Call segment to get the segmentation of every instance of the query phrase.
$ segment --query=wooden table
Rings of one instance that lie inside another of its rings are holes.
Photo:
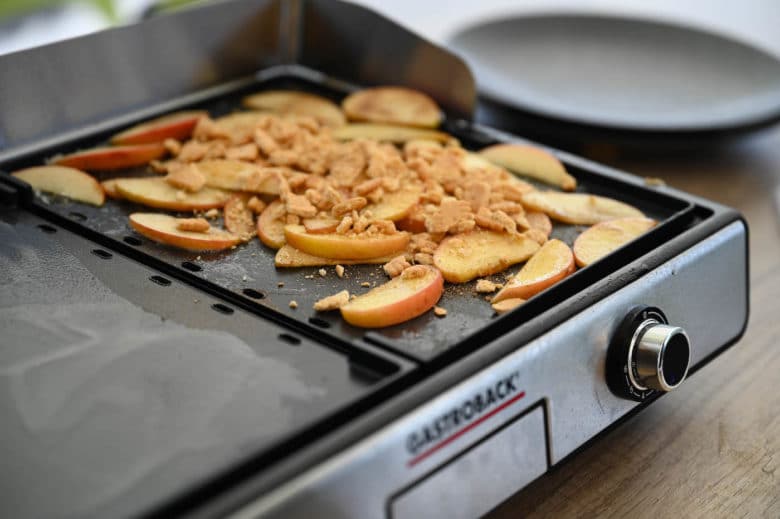
[[[780,127],[752,137],[726,150],[615,160],[614,166],[641,175],[663,178],[669,185],[738,208],[747,218],[750,229],[751,307],[748,330],[740,341],[680,387],[594,442],[492,512],[492,518],[562,518],[577,517],[686,518],[755,517],[780,518],[780,215]]]

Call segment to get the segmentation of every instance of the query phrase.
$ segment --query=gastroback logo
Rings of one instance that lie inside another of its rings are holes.
[[[407,437],[406,444],[407,450],[412,457],[407,464],[411,467],[488,419],[525,396],[524,392],[519,390],[519,372],[513,372],[477,393],[462,401],[452,408]]]

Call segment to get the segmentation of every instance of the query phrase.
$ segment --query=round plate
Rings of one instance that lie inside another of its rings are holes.
[[[696,29],[658,22],[614,17],[543,15],[488,22],[465,28],[454,35],[448,43],[468,61],[475,73],[481,94],[493,100],[543,117],[607,129],[646,132],[707,132],[756,128],[780,119],[780,62],[768,54],[740,42]]]

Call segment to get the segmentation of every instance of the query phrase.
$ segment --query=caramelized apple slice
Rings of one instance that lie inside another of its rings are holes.
[[[383,124],[374,124],[364,123],[362,124],[350,124],[334,129],[333,132],[334,139],[343,140],[370,139],[380,141],[387,141],[397,143],[401,143],[412,140],[430,140],[440,142],[447,142],[455,139],[447,134],[439,131],[426,129],[387,125]]]
[[[583,267],[592,263],[636,238],[656,225],[655,220],[642,217],[631,217],[612,220],[594,225],[578,236],[574,243],[573,249],[576,262],[578,266]]]
[[[260,241],[267,246],[277,250],[285,244],[285,235],[284,231],[285,223],[284,218],[286,214],[284,203],[277,199],[268,205],[263,211],[257,221],[257,231]]]
[[[311,116],[323,125],[334,127],[342,126],[346,123],[346,119],[340,108],[333,102],[323,97],[303,92],[295,91],[271,90],[261,92],[245,97],[242,102],[245,107],[257,110],[265,110],[280,114],[287,114]]]
[[[195,111],[181,111],[154,119],[135,126],[120,133],[110,139],[113,144],[129,145],[153,143],[160,143],[170,138],[181,141],[189,138],[195,126],[200,118],[209,115],[205,111],[197,110]]]
[[[187,193],[171,186],[162,177],[150,177],[148,178],[124,178],[116,179],[116,189],[121,196],[131,201],[152,207],[177,211],[191,211],[204,210],[223,207],[231,195],[221,190],[206,187],[195,193]]]
[[[206,179],[206,185],[210,187],[238,191],[245,191],[263,194],[278,195],[280,187],[278,177],[261,171],[257,165],[237,160],[221,159],[206,160],[193,164]]]
[[[306,253],[289,245],[285,244],[277,251],[275,258],[275,263],[276,267],[284,268],[307,267],[340,265],[369,264],[384,264],[393,259],[397,255],[395,254],[372,258],[366,258],[357,260],[324,258]]]
[[[13,176],[28,183],[36,190],[59,195],[75,200],[102,207],[105,199],[103,188],[93,177],[84,172],[74,168],[59,166],[40,166],[29,168],[14,172]]]
[[[553,155],[544,149],[529,145],[515,144],[498,144],[486,148],[480,151],[481,155],[496,164],[512,171],[561,188],[567,191],[572,191],[577,187],[576,179],[567,172],[561,162]]]
[[[405,270],[402,274],[362,295],[358,296],[340,308],[342,317],[349,323],[355,326],[367,328],[379,328],[401,323],[423,314],[437,303],[443,292],[443,275],[435,268],[423,265],[416,265]]]
[[[446,238],[442,241],[434,254],[434,263],[440,270],[447,281],[455,283],[464,283],[478,277],[486,276],[499,272],[512,265],[526,260],[534,254],[539,248],[539,244],[522,234],[514,234],[502,233],[480,229]]]
[[[157,213],[134,213],[129,216],[131,226],[140,234],[156,242],[188,250],[199,251],[215,251],[227,249],[241,242],[239,237],[216,228],[210,228],[207,232],[185,231],[179,229],[179,223],[182,219],[176,218],[169,215]]]
[[[151,161],[160,158],[166,153],[166,149],[162,144],[154,143],[145,144],[95,148],[81,151],[53,159],[53,164],[87,170],[113,170],[145,165]]]
[[[571,249],[562,241],[554,239],[546,242],[530,259],[521,269],[496,295],[493,299],[493,303],[512,298],[517,298],[526,300],[564,278],[574,270],[574,259]]]
[[[411,236],[403,231],[392,234],[308,234],[302,225],[287,225],[284,230],[286,242],[304,252],[318,256],[336,259],[360,259],[373,258],[403,251],[409,242]]]
[[[352,120],[429,128],[437,127],[441,121],[441,110],[433,99],[421,92],[407,88],[388,86],[364,89],[347,96],[342,103],[342,107],[348,118]]]
[[[625,217],[644,217],[643,213],[631,205],[609,198],[595,195],[576,193],[563,193],[551,191],[533,191],[523,195],[522,203],[528,210],[544,212],[551,218],[565,223],[583,225],[590,225],[604,221]]]
[[[417,187],[409,187],[393,192],[385,193],[379,202],[368,206],[367,209],[371,211],[374,219],[398,221],[406,217],[417,204],[421,193],[421,189]]]

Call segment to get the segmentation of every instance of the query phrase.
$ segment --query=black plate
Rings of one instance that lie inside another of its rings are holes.
[[[600,129],[604,131],[669,138],[719,136],[753,129],[780,120],[780,62],[762,51],[728,38],[696,29],[659,22],[614,17],[542,15],[487,22],[465,28],[454,35],[448,43],[464,56],[475,71],[481,95],[492,105],[498,104],[511,107],[541,119],[575,124],[566,131]]]

